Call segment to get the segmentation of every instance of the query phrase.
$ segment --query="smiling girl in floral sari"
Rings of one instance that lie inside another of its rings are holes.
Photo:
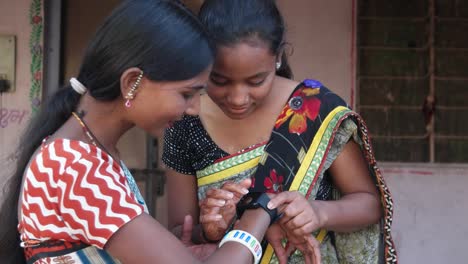
[[[321,244],[322,262],[327,263],[397,263],[396,254],[391,237],[392,203],[390,194],[376,165],[365,124],[359,115],[351,111],[342,99],[315,80],[293,81],[284,53],[284,23],[273,0],[206,0],[199,15],[215,42],[217,53],[206,95],[202,95],[200,116],[187,116],[166,131],[163,159],[168,168],[168,194],[171,207],[169,214],[169,226],[176,234],[187,212],[200,221],[192,236],[193,241],[198,243],[215,242],[236,222],[235,205],[246,191],[234,184],[251,177],[254,182],[248,191],[276,193],[269,206],[285,205],[278,208],[283,216],[270,227],[266,235],[265,252],[261,263],[304,263],[300,250],[301,238],[313,234]]]

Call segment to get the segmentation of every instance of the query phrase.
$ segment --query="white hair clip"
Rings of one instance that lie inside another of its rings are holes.
[[[85,86],[79,81],[75,78],[73,76],[70,80],[71,87],[79,94],[81,95],[85,94],[87,90]]]

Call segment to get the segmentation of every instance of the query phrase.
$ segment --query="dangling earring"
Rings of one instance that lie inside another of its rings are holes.
[[[281,67],[281,62],[276,62],[276,70],[279,70]]]
[[[143,71],[141,71],[136,81],[133,85],[130,90],[124,98],[126,99],[125,105],[127,108],[131,107],[131,103],[130,101],[134,99],[135,95],[140,83],[143,76]]]

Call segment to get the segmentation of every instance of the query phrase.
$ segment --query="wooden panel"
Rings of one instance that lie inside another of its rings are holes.
[[[421,110],[405,109],[398,109],[383,108],[379,109],[361,109],[360,112],[369,127],[370,135],[389,136],[423,136],[426,132],[423,116]]]
[[[435,157],[436,162],[443,162],[464,163],[468,163],[468,139],[458,139],[460,140],[453,139],[449,140],[445,139],[437,139],[435,147],[436,148]]]
[[[361,50],[360,59],[360,75],[380,76],[384,75],[389,76],[424,76],[427,74],[428,64],[428,51],[416,51],[394,50]]]
[[[390,79],[361,79],[359,82],[359,93],[360,105],[377,105],[396,106],[400,105],[411,106],[422,106],[425,97],[428,93],[429,85],[429,79],[416,79],[412,80]]]
[[[438,47],[465,48],[468,47],[468,21],[464,20],[442,20],[437,20],[435,31],[435,46]]]
[[[409,19],[407,20],[400,20],[396,21],[392,20],[359,20],[359,41],[358,45],[363,46],[381,46],[409,48],[419,48],[427,45],[428,39],[428,35],[426,21],[414,21]]]
[[[436,50],[436,61],[435,65],[436,69],[436,75],[438,76],[453,77],[468,76],[468,51],[452,50]]]
[[[468,109],[437,109],[435,117],[435,130],[437,135],[458,136],[468,136]]]
[[[375,155],[377,160],[383,161],[404,162],[428,162],[429,153],[428,140],[426,139],[391,139],[380,138],[376,139],[372,139],[373,143]]]
[[[427,15],[428,11],[428,0],[365,0],[360,0],[358,6],[359,16],[367,16],[408,17],[422,17]]]
[[[437,16],[446,17],[468,17],[468,1],[460,0],[436,0],[436,14]]]
[[[442,106],[461,107],[466,106],[468,101],[468,80],[437,80],[436,83],[436,92],[437,106]]]

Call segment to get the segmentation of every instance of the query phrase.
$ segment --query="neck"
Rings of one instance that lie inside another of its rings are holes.
[[[101,147],[108,151],[110,155],[119,160],[119,153],[116,146],[121,136],[133,126],[124,120],[122,109],[114,102],[100,102],[87,95],[85,95],[76,112],[80,115],[82,120],[87,126],[89,130],[93,135],[98,144],[98,147]],[[115,101],[120,102],[120,99]]]

